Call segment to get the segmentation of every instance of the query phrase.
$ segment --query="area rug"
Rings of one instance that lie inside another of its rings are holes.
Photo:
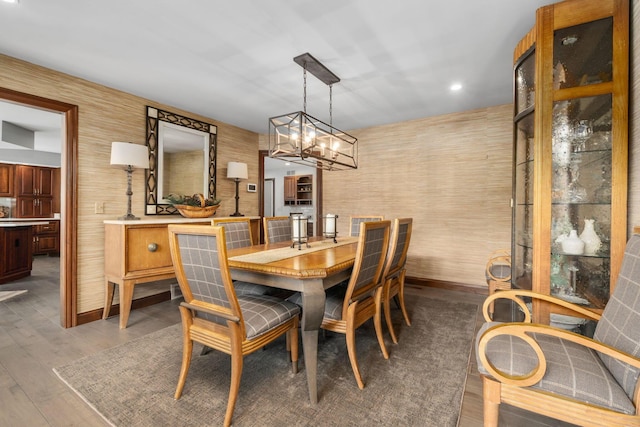
[[[2,302],[10,299],[28,292],[27,290],[16,290],[14,291],[0,291],[0,302]]]
[[[318,404],[310,405],[302,355],[298,374],[292,374],[283,339],[245,357],[241,387],[233,418],[233,426],[457,426],[464,389],[478,307],[477,305],[410,296],[407,305],[413,326],[404,325],[399,309],[392,310],[400,344],[393,345],[385,334],[390,356],[388,361],[382,357],[371,321],[359,328],[356,340],[358,358],[365,385],[363,390],[358,389],[349,363],[344,336],[330,333],[320,338],[318,348]],[[178,324],[54,369],[58,376],[113,426],[209,426],[222,425],[226,407],[230,377],[230,357],[215,351],[200,356],[201,347],[194,345],[194,355],[182,397],[178,400],[173,399],[181,361],[181,332]]]

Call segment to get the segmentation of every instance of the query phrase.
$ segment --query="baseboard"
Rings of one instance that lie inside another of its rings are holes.
[[[454,282],[429,279],[406,276],[405,279],[405,283],[416,286],[431,287],[464,292],[487,296],[488,294],[488,287]]]
[[[171,291],[167,291],[133,300],[131,310],[149,306],[155,304],[165,301],[171,300]],[[77,326],[102,319],[103,309],[99,309],[77,314]],[[119,304],[114,304],[111,308],[109,316],[119,315]]]

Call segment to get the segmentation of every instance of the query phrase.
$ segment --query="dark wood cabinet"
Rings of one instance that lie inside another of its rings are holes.
[[[59,237],[59,221],[51,221],[45,225],[39,225],[33,226],[33,249],[32,251],[34,255],[39,255],[44,254],[53,255],[58,254],[60,250]]]
[[[296,176],[284,176],[284,200],[285,204],[294,204],[296,199]]]
[[[16,217],[41,217],[48,218],[53,216],[54,208],[54,194],[56,182],[56,169],[52,168],[26,165],[17,165],[15,170],[16,204]]]
[[[15,169],[15,165],[11,164],[0,164],[0,197],[14,197],[14,183]]]
[[[0,284],[8,282],[23,277],[29,276],[32,266],[32,226],[20,226],[18,227],[0,227]]]
[[[53,216],[53,198],[49,197],[18,197],[16,201],[16,217],[23,218],[49,218]]]
[[[24,165],[16,165],[16,175],[17,197],[26,196],[53,197],[54,169],[52,168]]]

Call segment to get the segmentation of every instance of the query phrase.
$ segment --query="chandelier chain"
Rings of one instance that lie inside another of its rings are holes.
[[[330,119],[329,123],[332,128],[332,86],[334,85],[330,84],[329,87],[329,113]]]
[[[306,112],[307,98],[307,93],[306,89],[307,83],[307,75],[306,62],[303,68],[303,112],[307,113]]]

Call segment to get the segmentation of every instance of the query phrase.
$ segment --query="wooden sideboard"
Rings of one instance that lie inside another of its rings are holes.
[[[178,217],[167,217],[129,221],[121,220],[105,220],[105,300],[103,312],[103,319],[107,318],[110,313],[116,284],[118,285],[120,318],[119,325],[121,329],[126,328],[133,296],[134,286],[139,284],[174,278],[175,275],[170,252],[168,233],[168,225],[184,223],[210,225],[212,218],[198,219],[190,219]],[[252,224],[259,227],[260,217],[250,217]]]

